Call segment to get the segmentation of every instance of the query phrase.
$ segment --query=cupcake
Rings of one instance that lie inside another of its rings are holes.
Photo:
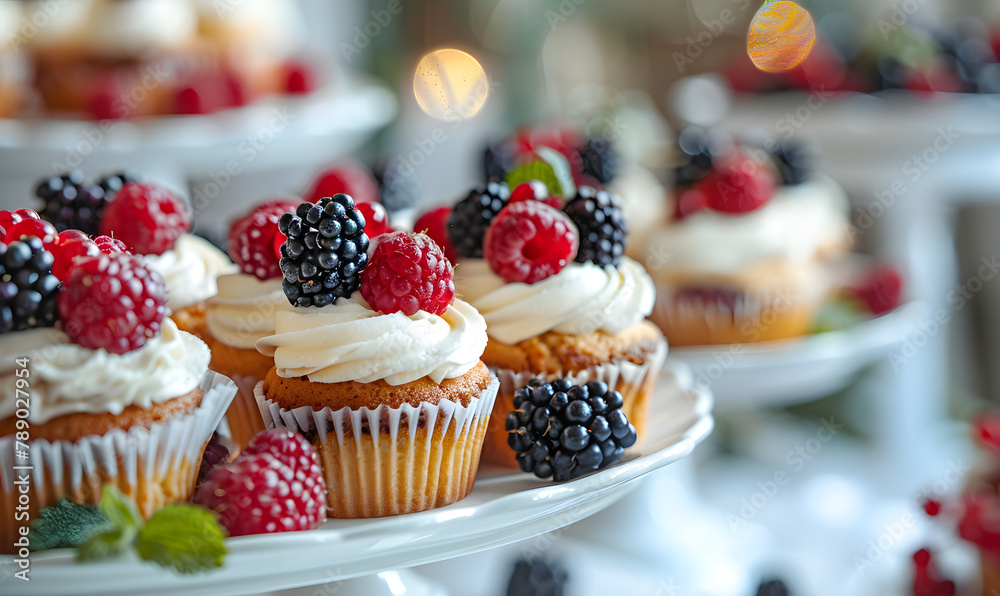
[[[492,182],[476,189],[453,208],[445,226],[448,239],[459,260],[456,266],[456,291],[485,317],[489,340],[482,359],[501,381],[484,452],[485,459],[501,465],[516,465],[503,424],[513,407],[514,392],[535,377],[549,381],[564,378],[575,384],[599,380],[623,394],[623,410],[642,438],[653,389],[668,348],[658,328],[645,320],[653,308],[655,293],[652,281],[640,264],[624,255],[626,231],[618,197],[588,185],[576,187],[566,201],[558,195],[573,184],[572,179],[560,179],[555,191],[551,171],[537,162],[526,166],[550,182],[528,181],[510,191],[506,182]]]
[[[772,153],[747,145],[730,143],[722,149],[710,148],[706,137],[687,131],[680,136],[682,149],[688,152],[683,164],[675,170],[677,187],[673,213],[640,249],[657,289],[657,302],[652,318],[662,329],[672,345],[704,345],[755,342],[796,337],[808,332],[819,308],[833,289],[831,263],[845,254],[850,245],[847,199],[842,189],[831,179],[810,173],[803,165],[802,150],[779,146]]]
[[[466,496],[472,489],[498,383],[480,359],[486,344],[486,321],[470,304],[454,298],[452,267],[439,247],[425,235],[398,232],[376,236],[370,248],[364,219],[349,196],[340,194],[300,205],[294,214],[282,215],[278,229],[288,237],[281,247],[284,292],[294,309],[274,313],[275,334],[258,340],[256,348],[276,364],[254,390],[266,425],[286,427],[304,435],[318,452],[329,493],[329,516],[344,519],[404,514],[448,505]]]
[[[6,521],[0,528],[5,549],[10,548],[19,532],[14,510],[25,502],[24,486],[17,483],[26,473],[15,471],[15,466],[28,466],[31,483],[27,486],[28,520],[37,518],[39,511],[64,497],[78,504],[97,504],[104,484],[111,483],[135,501],[145,518],[164,505],[187,500],[192,494],[204,449],[236,390],[230,381],[208,370],[209,350],[197,337],[179,330],[165,315],[166,294],[162,279],[137,257],[123,253],[104,254],[85,237],[63,242],[39,228],[44,238],[22,235],[22,240],[0,245],[0,261],[6,282],[0,306],[0,350],[3,354],[0,389],[0,513]],[[53,271],[62,274],[61,286]]]
[[[259,339],[275,334],[274,313],[280,311],[291,311],[292,308],[282,290],[282,274],[273,248],[279,215],[294,212],[298,203],[276,200],[264,203],[233,224],[229,237],[229,253],[241,271],[218,276],[218,294],[208,299],[206,309],[206,328],[202,337],[210,347],[212,355],[211,369],[231,378],[240,388],[227,413],[227,420],[233,440],[242,448],[251,438],[265,427],[253,393],[254,388],[274,365],[274,359],[258,352],[254,346]]]

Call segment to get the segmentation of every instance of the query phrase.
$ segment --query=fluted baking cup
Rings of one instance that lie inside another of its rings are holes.
[[[80,504],[95,504],[99,502],[103,484],[112,483],[136,502],[142,515],[147,518],[156,510],[168,504],[189,499],[193,491],[204,449],[237,391],[236,385],[225,376],[209,371],[200,384],[203,394],[201,405],[191,413],[162,422],[152,423],[149,428],[134,426],[127,430],[113,429],[102,435],[90,435],[73,442],[38,439],[28,441],[27,459],[15,458],[15,435],[0,437],[0,542],[0,552],[11,548],[21,526],[37,518],[38,512],[64,498]],[[15,519],[19,502],[27,501],[28,520]],[[28,486],[23,495],[20,486]]]
[[[588,368],[574,373],[539,373],[490,367],[491,371],[496,374],[500,382],[499,392],[494,406],[483,450],[483,459],[493,464],[509,467],[517,467],[514,451],[507,445],[508,433],[505,427],[508,413],[514,410],[514,394],[516,390],[527,385],[532,379],[539,378],[549,381],[565,378],[576,384],[583,384],[590,381],[602,381],[621,393],[623,398],[622,409],[631,423],[635,426],[639,440],[641,443],[650,407],[652,393],[667,353],[667,341],[660,339],[655,350],[647,356],[640,365],[627,360],[617,360]]]
[[[314,410],[308,406],[285,410],[264,395],[262,382],[255,387],[255,394],[265,424],[269,427],[283,427],[302,433],[315,446],[325,475],[329,494],[328,516],[338,518],[365,518],[405,514],[444,506],[464,498],[471,491],[477,470],[485,432],[500,382],[494,377],[486,390],[466,406],[447,400],[440,400],[436,405],[424,401],[417,406],[407,404],[394,408],[387,406]]]

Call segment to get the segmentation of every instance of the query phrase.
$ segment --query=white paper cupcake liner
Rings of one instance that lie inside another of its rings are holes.
[[[103,435],[86,436],[75,442],[65,441],[29,440],[28,459],[16,459],[15,454],[15,435],[0,437],[0,519],[4,519],[4,544],[11,544],[6,539],[8,532],[18,530],[14,525],[14,508],[18,498],[18,487],[14,486],[18,475],[30,474],[29,497],[33,520],[40,509],[51,505],[64,497],[79,503],[97,503],[104,484],[111,483],[136,500],[142,514],[147,517],[163,505],[188,499],[193,489],[205,445],[222,418],[237,389],[235,384],[225,376],[209,371],[199,386],[204,394],[201,404],[194,412],[160,423],[152,423],[149,429],[136,425],[127,430],[113,429]],[[30,470],[15,470],[15,467],[31,466]]]
[[[290,429],[309,437],[315,445],[325,472],[330,499],[329,512],[331,517],[376,517],[420,511],[449,504],[466,496],[472,487],[477,469],[483,437],[500,383],[494,376],[485,391],[466,406],[447,400],[415,406],[407,404],[394,408],[388,406],[315,410],[308,406],[286,410],[263,394],[263,381],[256,386],[255,395],[266,426]]]
[[[651,392],[665,360],[668,350],[667,341],[660,339],[655,350],[647,356],[640,365],[626,360],[617,360],[591,367],[578,372],[565,372],[539,373],[491,367],[491,371],[496,374],[500,382],[498,397],[490,423],[484,457],[492,463],[510,466],[516,465],[513,452],[507,445],[506,417],[513,408],[513,395],[516,390],[527,385],[532,379],[539,378],[549,381],[565,378],[576,384],[584,384],[591,381],[602,381],[622,393],[624,400],[623,411],[636,428],[641,442],[650,402]]]

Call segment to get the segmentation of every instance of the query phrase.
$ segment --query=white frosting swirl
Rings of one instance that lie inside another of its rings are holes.
[[[231,37],[244,41],[249,49],[255,47],[272,52],[285,53],[290,52],[299,47],[304,36],[304,25],[295,3],[287,0],[242,0],[238,2],[220,2],[216,0],[195,0],[194,5],[201,22],[206,25],[202,30],[229,32]]]
[[[230,261],[227,255],[205,240],[192,234],[183,234],[176,242],[174,248],[165,252],[161,255],[146,255],[142,257],[146,264],[162,276],[165,282],[168,296],[168,307],[173,311],[206,300],[217,293],[217,278],[221,275],[236,272],[239,268]]]
[[[655,299],[655,286],[641,265],[624,256],[619,266],[599,266],[592,263],[571,263],[558,273],[533,284],[509,283],[494,273],[486,261],[478,259],[461,260],[455,270],[456,291],[480,312],[486,320],[489,335],[502,343],[514,344],[549,331],[579,335],[601,330],[616,334],[641,321],[651,313]]]
[[[123,354],[113,354],[102,349],[92,350],[70,342],[68,336],[60,330],[49,328],[6,334],[0,337],[0,419],[13,415],[18,408],[16,388],[16,358],[27,358],[29,371],[27,392],[30,397],[28,421],[39,424],[62,415],[79,412],[120,414],[128,405],[135,405],[144,408],[187,394],[198,386],[208,369],[210,354],[207,346],[197,337],[179,330],[170,319],[164,319],[160,334],[150,339],[139,349]]]
[[[260,280],[254,276],[243,273],[222,275],[218,279],[218,294],[208,300],[206,315],[208,329],[214,337],[226,345],[241,349],[254,349],[257,340],[275,333],[274,316],[277,311],[294,311],[282,289],[282,278]]]
[[[799,185],[783,187],[764,207],[749,213],[734,215],[709,211],[698,212],[666,227],[651,237],[647,247],[647,265],[655,278],[659,272],[685,271],[724,275],[737,273],[755,264],[775,259],[782,259],[795,264],[810,262],[822,249],[843,244],[849,239],[848,202],[842,187],[829,178],[822,177]]]
[[[45,12],[45,26],[39,26],[34,42],[40,45],[50,45],[60,43],[83,43],[91,48],[117,54],[132,54],[156,48],[180,44],[192,39],[197,30],[197,15],[189,2],[173,0],[105,0],[77,1],[60,3],[55,11],[51,9],[51,2],[37,2],[29,8],[30,14]]]
[[[436,383],[465,374],[478,363],[487,343],[486,323],[482,316],[466,302],[455,300],[440,317],[421,310],[409,317],[401,313],[381,314],[370,309],[356,291],[351,299],[340,299],[332,305],[320,308],[297,308],[290,312],[280,311],[275,314],[275,334],[257,341],[256,347],[262,354],[274,357],[278,375],[287,378],[306,376],[312,382],[331,383],[351,381],[370,383],[383,378],[389,385],[402,385],[426,376]]]

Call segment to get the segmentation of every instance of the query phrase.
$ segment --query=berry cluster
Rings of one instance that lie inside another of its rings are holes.
[[[618,169],[618,156],[611,144],[602,139],[584,138],[571,131],[562,129],[526,129],[511,137],[490,144],[485,148],[483,159],[485,180],[497,181],[506,179],[509,173],[533,159],[537,159],[537,152],[543,147],[548,148],[562,155],[571,166],[573,177],[578,185],[608,184],[614,177]]]
[[[314,448],[300,434],[284,429],[270,429],[257,434],[233,462],[210,470],[194,495],[194,502],[213,511],[231,536],[315,529],[324,519],[327,506],[326,484]]]
[[[322,198],[316,203],[301,203],[294,213],[286,213],[279,218],[278,230],[288,238],[280,247],[279,267],[284,276],[283,291],[294,306],[325,306],[331,304],[338,298],[347,298],[360,287],[360,275],[368,260],[369,239],[365,232],[365,218],[356,208],[352,198],[344,193]]]
[[[33,328],[54,326],[57,318],[56,298],[59,290],[59,281],[51,272],[54,261],[52,254],[44,248],[41,240],[34,236],[0,245],[0,334]]]
[[[409,317],[421,310],[437,315],[443,314],[454,298],[453,268],[438,245],[428,235],[402,232],[396,232],[379,237],[370,261],[362,273],[360,290],[363,297],[373,309],[384,313],[401,312]]]
[[[514,397],[515,410],[509,413],[506,420],[509,446],[517,453],[517,460],[522,470],[533,473],[540,478],[552,477],[557,481],[571,480],[606,467],[621,459],[625,449],[634,445],[637,439],[636,430],[622,411],[623,399],[620,393],[601,381],[593,381],[583,385],[575,385],[565,378],[548,383],[536,378],[525,387],[517,390]]]
[[[86,180],[82,171],[74,170],[67,174],[46,179],[36,187],[36,195],[42,202],[40,213],[43,219],[53,224],[58,231],[77,229],[89,235],[97,234],[104,209],[124,185],[137,179],[129,172],[120,172],[104,177],[95,183]]]

